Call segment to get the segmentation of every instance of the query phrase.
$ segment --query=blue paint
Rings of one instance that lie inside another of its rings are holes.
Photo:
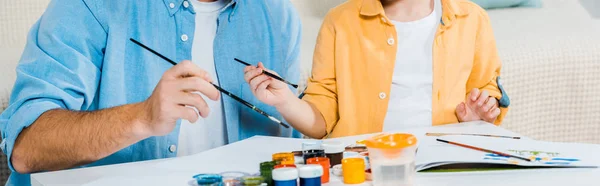
[[[321,176],[317,176],[319,177],[309,178],[300,178],[300,186],[321,186]]]
[[[579,159],[571,158],[552,158],[552,160],[559,161],[568,161],[572,162],[576,161],[580,161]]]
[[[551,165],[568,165],[571,163],[569,162],[544,162],[544,164]]]
[[[274,185],[277,186],[298,186],[297,183],[298,182],[294,179],[295,180],[284,180],[280,181],[278,180],[274,180]]]

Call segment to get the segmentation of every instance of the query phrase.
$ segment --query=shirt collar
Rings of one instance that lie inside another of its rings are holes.
[[[444,22],[444,25],[450,25],[451,23],[456,17],[468,15],[469,13],[469,9],[465,7],[461,7],[458,0],[441,0],[442,2],[443,13],[442,18],[442,22]],[[385,17],[385,13],[382,5],[380,0],[364,0],[360,6],[360,14],[366,16],[375,16],[380,15]]]
[[[170,14],[170,16],[172,16],[179,10],[182,5],[184,1],[193,1],[191,0],[164,0],[164,3],[166,7]],[[230,6],[230,5],[235,3],[240,0],[231,0],[231,2],[226,6]],[[234,10],[235,12],[235,9]]]

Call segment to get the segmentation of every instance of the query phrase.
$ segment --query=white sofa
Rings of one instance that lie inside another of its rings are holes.
[[[600,56],[600,20],[593,19],[576,0],[545,0],[543,9],[502,9],[489,11],[496,37],[499,51],[504,65],[502,73],[503,83],[511,98],[511,108],[502,127],[542,140],[600,143],[600,95]],[[26,35],[30,27],[42,13],[49,0],[30,0],[26,1],[0,1],[0,64],[0,111],[7,102],[9,93],[15,79],[15,68],[25,43]],[[303,20],[303,42],[302,53],[303,79],[308,76],[317,33],[323,18],[329,9],[345,0],[291,0],[295,5]]]

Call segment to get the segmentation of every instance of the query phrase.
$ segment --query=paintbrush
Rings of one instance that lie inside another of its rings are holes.
[[[508,136],[491,135],[487,134],[477,134],[459,133],[426,133],[426,136],[437,136],[454,135],[461,135],[474,136],[491,137],[503,138],[516,139],[520,139],[520,137]]]
[[[530,162],[532,160],[527,158],[526,158],[509,154],[501,152],[495,151],[477,147],[472,146],[455,142],[453,142],[445,140],[439,139],[435,139],[440,142],[441,142],[458,146],[484,152],[496,154],[502,156],[515,158]]]
[[[268,76],[283,82],[289,85],[290,85],[295,88],[298,88],[298,85],[292,83],[274,74],[267,71],[263,70],[263,73]],[[234,58],[234,60],[238,62],[247,66],[252,66],[252,65],[248,63],[237,58]]]
[[[276,118],[270,115],[248,102],[231,93],[220,87],[216,85],[211,82],[211,83],[216,89],[237,101],[241,103],[255,111],[275,122],[285,127],[285,128],[289,128],[289,126]],[[174,61],[168,58],[148,47],[136,40],[132,38],[130,38],[131,41],[138,45],[154,54],[168,62],[172,64],[173,65],[178,65]]]

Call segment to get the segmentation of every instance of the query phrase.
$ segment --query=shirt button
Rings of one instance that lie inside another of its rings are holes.
[[[381,18],[382,22],[387,23],[386,19],[383,17]]]
[[[184,1],[183,4],[184,7],[187,8],[189,7],[189,2],[188,1]]]
[[[169,151],[172,153],[174,153],[177,149],[176,145],[170,145],[169,147]]]
[[[382,93],[379,93],[379,98],[383,100],[384,99],[386,98],[386,94],[384,92],[380,92]]]
[[[185,42],[186,41],[188,40],[188,36],[185,34],[184,33],[181,37],[181,40]]]
[[[170,3],[169,6],[171,8],[175,8],[175,4],[174,3]]]
[[[389,38],[387,41],[388,44],[390,45],[394,45],[395,40],[393,39],[395,38]]]

